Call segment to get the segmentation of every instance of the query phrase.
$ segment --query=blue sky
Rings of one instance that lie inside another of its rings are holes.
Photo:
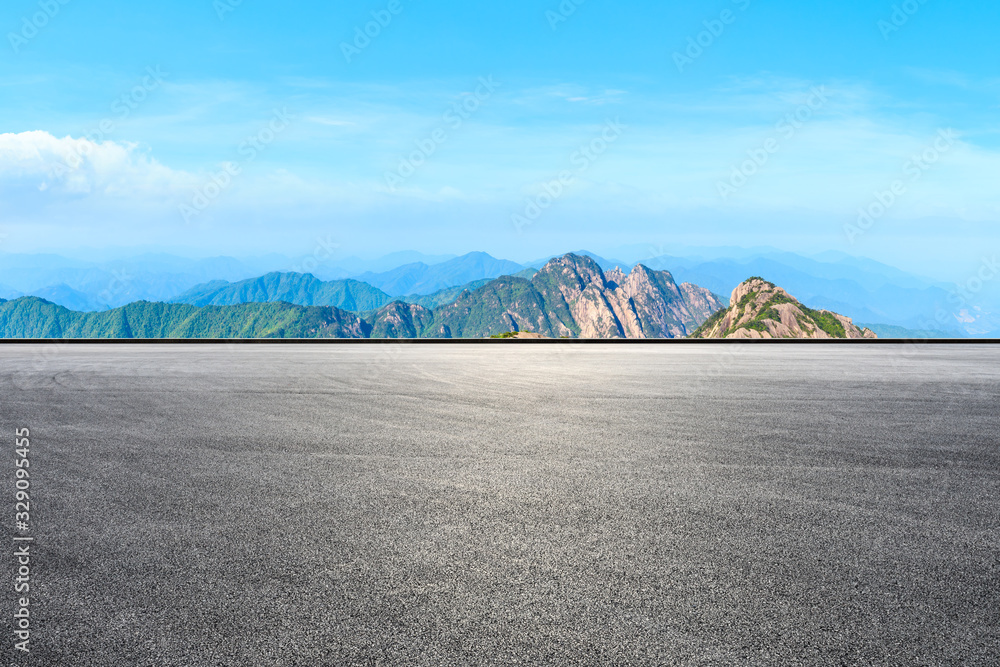
[[[678,245],[768,245],[801,252],[843,250],[944,278],[972,270],[1000,243],[996,174],[1000,173],[1000,78],[996,71],[1000,9],[995,3],[931,0],[812,3],[752,0],[697,2],[429,2],[422,0],[273,3],[228,0],[138,4],[14,0],[0,14],[0,249],[10,252],[65,251],[79,246],[156,248],[189,254],[307,254],[320,238],[335,237],[346,255],[372,256],[409,248],[438,254],[482,250],[521,261],[581,247],[600,252],[637,243],[668,252]]]

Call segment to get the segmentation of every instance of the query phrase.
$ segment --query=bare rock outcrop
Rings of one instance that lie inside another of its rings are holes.
[[[782,288],[760,278],[755,277],[745,281],[733,290],[729,307],[714,314],[692,334],[692,338],[818,338],[849,338],[854,339],[877,338],[876,334],[868,329],[856,327],[850,318],[825,310],[813,310],[803,305]]]
[[[591,257],[568,254],[549,261],[529,279],[508,276],[499,278],[472,292],[465,292],[453,303],[436,311],[434,323],[428,328],[430,336],[485,337],[513,331],[529,331],[554,338],[630,338],[643,339],[684,337],[696,328],[713,312],[723,307],[722,301],[708,290],[691,285],[677,285],[669,272],[652,270],[640,264],[627,274],[618,268],[605,273]]]
[[[584,338],[676,338],[685,336],[723,305],[719,299],[708,290],[689,284],[678,286],[669,272],[652,270],[641,264],[637,265],[626,275],[619,267],[605,273],[591,258],[570,254],[550,261],[532,280],[550,303],[548,284],[554,283],[572,321],[566,323],[567,334]],[[574,324],[578,332],[570,331]]]

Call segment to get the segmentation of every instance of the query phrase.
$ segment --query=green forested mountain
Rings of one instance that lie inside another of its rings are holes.
[[[350,279],[327,281],[321,281],[310,274],[284,273],[274,272],[261,277],[233,283],[219,280],[197,285],[170,301],[174,303],[183,303],[197,306],[214,305],[235,305],[245,303],[282,301],[303,306],[331,306],[355,312],[375,311],[397,300],[371,284]],[[492,279],[480,279],[464,285],[446,288],[430,294],[415,294],[399,297],[400,301],[419,305],[431,310],[453,302],[463,291],[471,291],[489,283]]]
[[[24,297],[0,304],[0,336],[7,338],[343,338],[367,338],[372,328],[357,315],[330,307],[304,307],[281,302],[199,307],[183,304],[138,302],[108,311],[89,313],[75,312],[35,297]]]
[[[356,312],[375,310],[393,302],[394,298],[367,283],[351,280],[322,281],[310,274],[273,272],[257,278],[231,283],[224,281],[215,281],[199,285],[173,299],[173,303],[183,303],[196,306],[217,305],[233,305],[257,302],[275,302],[280,301],[303,306],[329,306]]]
[[[665,338],[685,336],[722,306],[721,301],[707,290],[688,284],[677,285],[669,273],[638,266],[627,275],[617,270],[604,273],[592,259],[569,254],[551,261],[529,279],[508,275],[456,294],[453,301],[433,310],[418,304],[392,301],[368,309],[359,307],[384,300],[375,289],[365,290],[351,280],[328,283],[297,274],[271,274],[250,282],[207,284],[185,296],[196,304],[137,302],[104,312],[74,312],[34,296],[0,303],[0,338],[309,338],[480,338],[511,331],[527,331],[551,337],[620,338]],[[304,301],[338,300],[356,307],[363,315],[333,306],[301,305],[273,299],[282,297]],[[266,299],[272,301],[213,305],[216,301]]]
[[[417,338],[422,337],[433,318],[433,311],[416,304],[412,304],[396,301],[371,314],[368,318],[372,323],[370,338]]]
[[[401,300],[405,302],[419,305],[432,310],[454,302],[464,291],[474,291],[483,286],[491,282],[492,279],[482,279],[461,286],[446,288],[428,295],[422,295],[414,294],[401,297]]]

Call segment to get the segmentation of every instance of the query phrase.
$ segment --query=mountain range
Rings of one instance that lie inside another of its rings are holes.
[[[331,306],[356,312],[375,310],[394,301],[393,297],[367,283],[349,279],[322,281],[310,274],[272,272],[261,277],[232,283],[225,281],[214,281],[196,286],[170,301],[196,306],[219,305],[235,305],[247,303],[281,301],[296,305],[309,306]]]
[[[740,259],[721,258],[705,260],[660,255],[649,262],[654,267],[669,267],[678,279],[693,282],[719,293],[728,293],[749,276],[764,276],[797,296],[801,302],[813,308],[848,313],[859,322],[888,324],[911,329],[939,330],[956,337],[986,333],[1000,324],[983,321],[980,326],[963,327],[958,318],[953,298],[947,286],[873,262],[830,253],[822,261],[789,253],[773,252]],[[936,319],[938,311],[950,313],[949,319],[943,322]]]
[[[512,261],[497,259],[484,252],[474,252],[434,265],[429,265],[422,262],[407,264],[386,272],[377,273],[366,272],[354,277],[358,280],[365,282],[393,296],[399,297],[407,295],[428,295],[441,290],[466,284],[478,280],[495,278],[504,275],[513,275],[522,271],[527,267]]]
[[[362,314],[331,305],[297,305],[283,300],[217,305],[213,302],[252,297],[291,296],[310,301],[335,300],[372,305],[383,299],[375,289],[346,281],[322,282],[312,276],[273,274],[247,283],[207,286],[188,296],[200,304],[137,302],[102,312],[75,312],[37,297],[24,297],[0,303],[0,336],[7,338],[324,338],[395,338],[399,337],[480,338],[510,331],[529,331],[550,337],[669,338],[686,336],[724,304],[708,290],[687,283],[678,285],[669,273],[638,265],[628,274],[616,269],[605,274],[593,259],[570,254],[550,261],[529,278],[504,275],[473,290],[463,290],[453,302],[435,310],[397,299]]]
[[[101,311],[139,301],[186,303],[193,305],[235,305],[246,302],[283,300],[296,305],[332,306],[365,314],[398,300],[436,310],[453,303],[465,291],[474,292],[500,276],[511,275],[530,280],[552,257],[520,264],[478,252],[456,257],[404,252],[370,260],[334,257],[325,245],[312,255],[295,260],[277,254],[242,260],[226,257],[192,260],[158,253],[92,263],[51,255],[0,255],[0,297],[9,300],[30,294],[75,311]],[[984,336],[1000,331],[1000,285],[986,284],[978,292],[958,297],[956,287],[902,271],[878,262],[834,252],[807,256],[766,248],[683,249],[670,255],[651,248],[633,247],[614,252],[622,259],[608,259],[582,250],[573,254],[591,259],[604,271],[629,271],[639,264],[653,270],[669,270],[676,282],[698,285],[718,294],[728,294],[749,275],[763,275],[795,294],[806,307],[842,312],[876,331],[901,337]]]
[[[878,336],[869,329],[856,327],[850,318],[827,310],[814,310],[803,305],[785,290],[758,276],[745,281],[735,288],[731,295],[729,307],[714,314],[692,333],[691,338],[755,338],[874,339]]]
[[[473,292],[463,292],[455,302],[438,310],[430,327],[430,335],[445,337],[483,337],[505,331],[526,331],[551,337],[614,338],[671,338],[684,337],[723,305],[721,300],[708,290],[689,284],[678,285],[668,271],[654,271],[638,264],[627,276],[618,268],[605,274],[592,258],[569,254],[550,261],[531,278],[503,277],[493,281]]]
[[[154,338],[366,338],[372,327],[355,314],[335,308],[297,306],[283,302],[197,307],[184,304],[153,303],[142,301],[106,311],[86,313],[75,312],[35,297],[23,297],[0,303],[0,338],[116,338],[121,339]]]

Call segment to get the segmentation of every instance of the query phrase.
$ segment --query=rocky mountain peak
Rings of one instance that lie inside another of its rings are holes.
[[[825,310],[814,310],[803,305],[783,289],[759,277],[754,277],[743,282],[732,291],[729,308],[716,313],[691,336],[698,338],[877,338],[869,329],[859,329],[850,318]]]
[[[614,283],[618,285],[622,284],[626,278],[626,274],[620,269],[622,268],[616,266],[612,271],[605,272],[605,277],[608,282]]]
[[[603,288],[605,281],[605,277],[599,265],[590,257],[568,253],[568,254],[549,260],[535,276],[550,276],[574,279],[581,290],[591,283],[596,283]]]
[[[757,277],[753,277],[744,281],[733,290],[730,301],[730,307],[736,306],[749,294],[753,293],[760,294],[769,294],[778,291],[786,296],[790,296],[784,290],[761,278]]]

